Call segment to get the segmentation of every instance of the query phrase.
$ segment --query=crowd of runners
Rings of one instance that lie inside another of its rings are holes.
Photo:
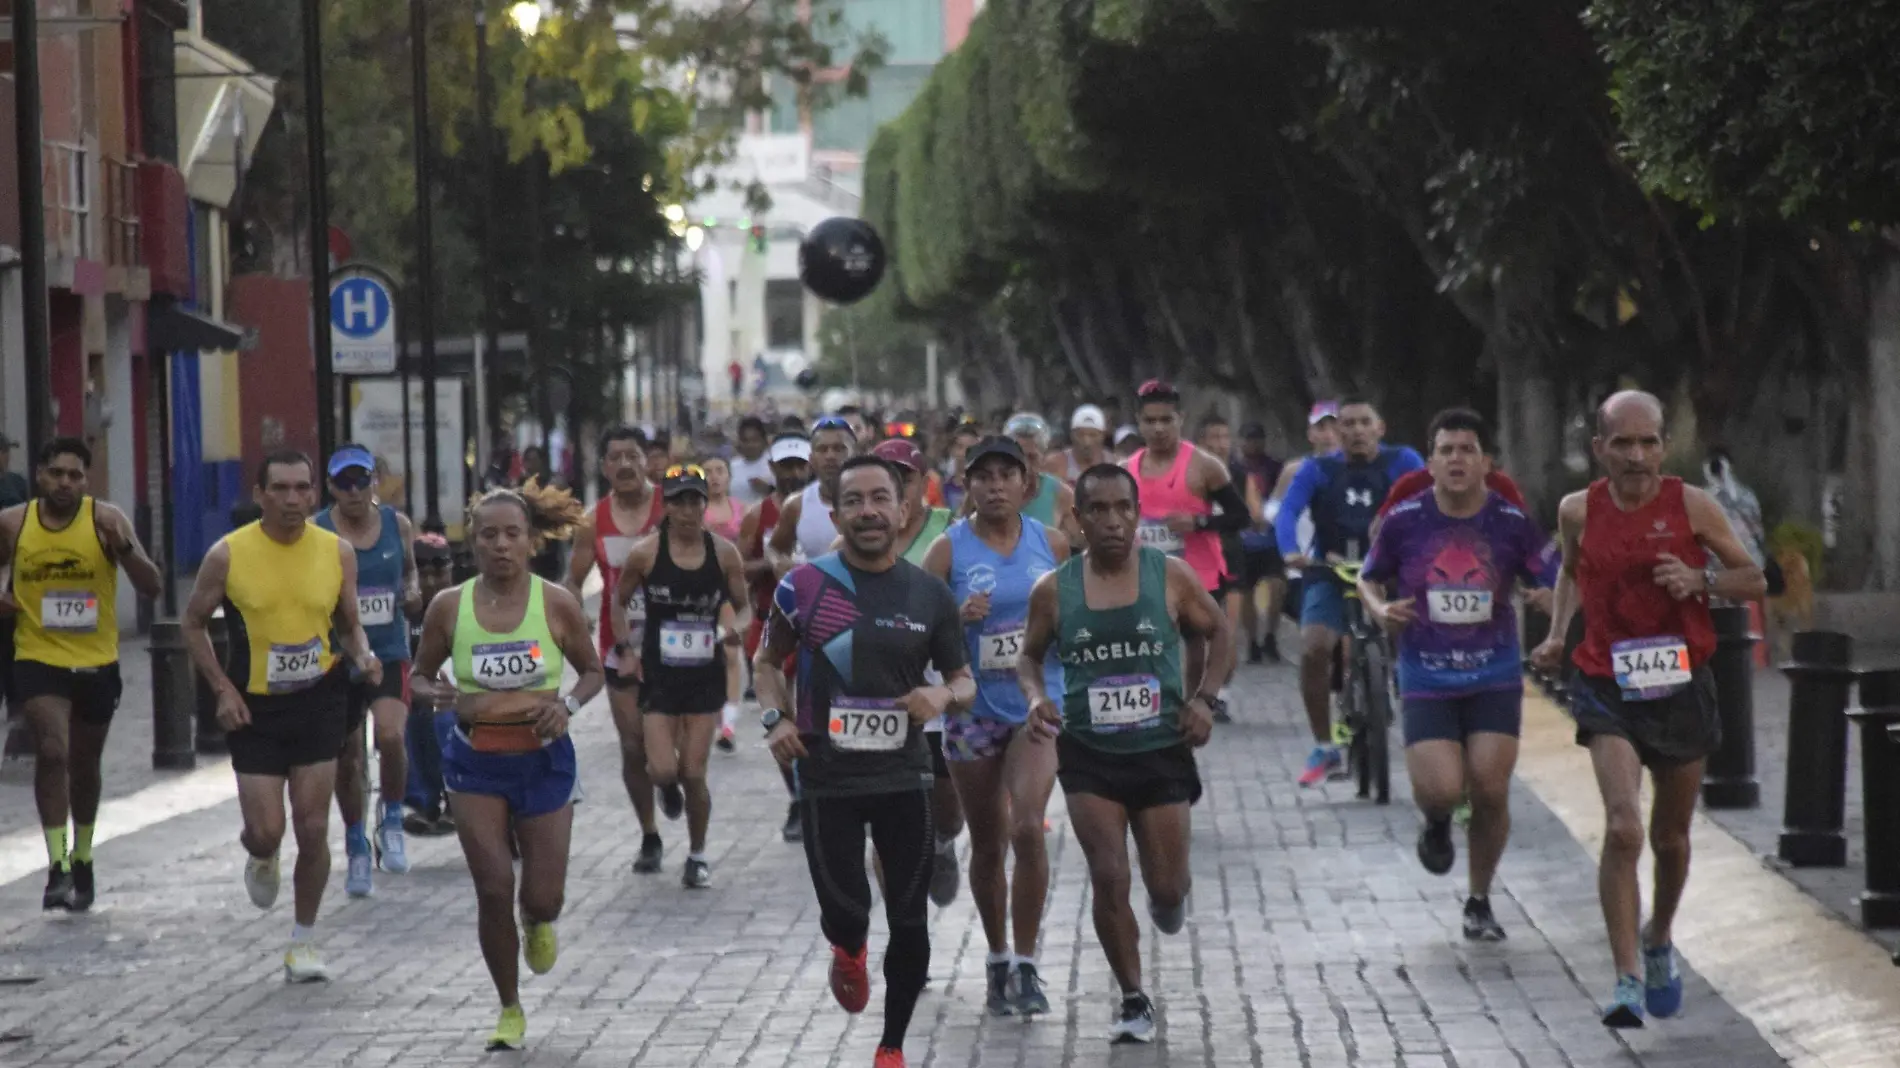
[[[596,504],[540,479],[488,488],[468,504],[461,582],[448,543],[375,498],[376,458],[352,443],[319,462],[290,450],[268,455],[254,472],[259,518],[219,540],[201,564],[182,617],[189,657],[214,694],[241,800],[242,884],[258,909],[275,906],[285,836],[295,839],[286,979],[330,979],[318,939],[334,804],[344,823],[347,894],[364,897],[410,869],[407,835],[457,835],[475,888],[477,940],[501,1004],[490,1045],[520,1049],[528,1034],[516,965],[554,969],[579,777],[570,721],[604,690],[639,839],[634,875],[676,868],[685,891],[712,887],[710,754],[753,740],[750,703],[787,791],[782,838],[803,848],[831,957],[830,988],[845,1012],[860,1013],[881,984],[884,1016],[874,1068],[902,1068],[906,1033],[931,962],[930,911],[968,888],[988,945],[985,1013],[1031,1018],[1051,1011],[1038,956],[1050,876],[1045,810],[1058,783],[1089,874],[1095,931],[1119,988],[1110,1039],[1149,1042],[1156,1031],[1132,897],[1138,869],[1153,927],[1176,935],[1189,916],[1197,749],[1247,714],[1227,693],[1238,660],[1278,661],[1277,615],[1298,621],[1297,672],[1314,747],[1299,783],[1310,788],[1343,773],[1337,726],[1347,602],[1355,597],[1392,643],[1399,725],[1419,820],[1418,860],[1441,876],[1455,865],[1454,812],[1469,805],[1466,938],[1504,940],[1488,895],[1507,843],[1523,689],[1518,599],[1530,597],[1553,618],[1549,637],[1527,654],[1546,670],[1568,663],[1578,743],[1589,748],[1608,819],[1598,881],[1616,972],[1602,1022],[1624,1028],[1678,1012],[1683,992],[1669,933],[1689,870],[1688,833],[1704,758],[1716,743],[1709,599],[1757,599],[1764,578],[1709,494],[1660,473],[1669,446],[1662,405],[1648,393],[1615,393],[1597,411],[1594,450],[1605,477],[1562,501],[1555,542],[1496,463],[1492,430],[1475,411],[1439,412],[1416,450],[1388,444],[1378,408],[1359,397],[1315,405],[1306,424],[1310,454],[1284,462],[1268,454],[1266,429],[1207,416],[1188,429],[1181,395],[1165,381],[1140,386],[1120,427],[1092,403],[1071,412],[1062,442],[1038,413],[959,421],[937,433],[849,409],[771,426],[747,417],[728,450],[692,456],[654,431],[620,425],[600,435]],[[36,798],[49,856],[46,909],[92,907],[101,752],[119,699],[117,573],[151,597],[163,578],[121,510],[88,494],[86,445],[58,438],[38,452],[36,498],[0,512],[0,546],[12,574],[0,609],[17,617],[12,687],[34,732]],[[879,983],[870,976],[869,928],[878,895],[889,924]],[[1656,859],[1654,896],[1645,922],[1636,870],[1646,837]],[[685,851],[668,850],[660,819],[685,821]],[[588,817],[625,822],[625,810],[597,795]],[[1655,802],[1640,811],[1645,767]],[[1581,643],[1563,640],[1581,612]]]

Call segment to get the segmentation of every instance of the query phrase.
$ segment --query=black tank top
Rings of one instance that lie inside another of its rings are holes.
[[[647,614],[642,653],[643,670],[650,685],[689,686],[702,681],[724,685],[724,651],[716,633],[720,606],[727,600],[727,584],[717,557],[712,534],[702,531],[704,563],[690,572],[675,564],[670,553],[668,525],[662,525],[655,563],[645,582]]]

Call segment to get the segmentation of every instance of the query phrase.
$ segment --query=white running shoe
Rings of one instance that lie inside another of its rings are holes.
[[[243,873],[244,884],[253,904],[261,910],[269,910],[278,897],[281,881],[279,859],[274,855],[268,858],[247,857]]]

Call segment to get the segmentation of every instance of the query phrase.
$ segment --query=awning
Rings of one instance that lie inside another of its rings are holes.
[[[170,301],[161,302],[155,299],[148,317],[147,332],[148,348],[155,351],[215,351],[248,350],[256,345],[256,331],[190,310]]]

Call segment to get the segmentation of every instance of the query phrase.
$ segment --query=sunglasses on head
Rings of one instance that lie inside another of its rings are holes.
[[[373,477],[371,473],[360,468],[349,468],[336,475],[332,476],[332,481],[337,488],[348,491],[354,491],[368,488],[373,482]]]
[[[1155,397],[1173,397],[1177,393],[1167,382],[1157,379],[1145,381],[1137,390],[1137,396],[1142,398]]]
[[[885,424],[885,432],[887,437],[911,438],[916,436],[919,426],[913,422],[894,421]]]
[[[663,477],[669,479],[684,477],[696,477],[704,480],[706,474],[703,468],[695,464],[675,464],[666,469]]]
[[[829,430],[842,430],[849,433],[855,441],[856,433],[850,422],[843,417],[834,415],[822,417],[813,424],[812,429],[813,433]]]

